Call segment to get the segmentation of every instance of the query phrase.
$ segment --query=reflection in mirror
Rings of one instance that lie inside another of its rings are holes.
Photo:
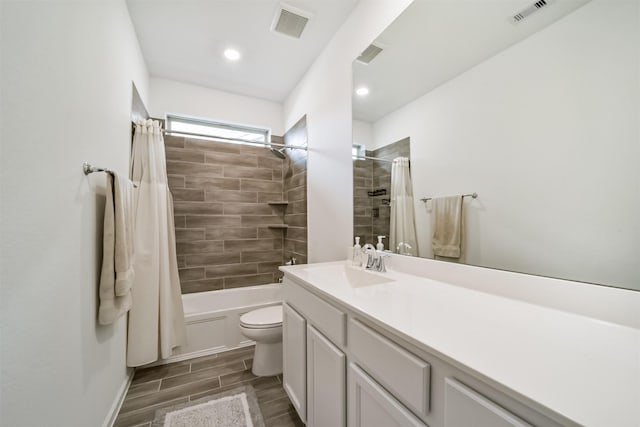
[[[397,248],[399,243],[403,253],[417,255],[417,240],[415,232],[415,226],[409,167],[410,147],[409,138],[405,138],[375,150],[361,150],[362,144],[354,142],[353,162],[354,172],[354,234],[361,237],[363,242],[376,244],[380,235],[383,243],[388,243],[387,248]],[[398,193],[403,198],[400,204],[395,203],[392,211],[391,202],[394,191]]]
[[[378,235],[391,236],[392,189],[391,172],[394,157],[409,157],[417,238],[415,249],[418,256],[526,273],[640,290],[640,264],[635,260],[640,252],[640,171],[636,164],[640,156],[640,6],[637,0],[572,0],[548,2],[546,6],[518,22],[508,19],[529,6],[532,1],[504,0],[471,2],[416,0],[372,43],[382,49],[375,57],[360,58],[353,63],[354,88],[367,87],[369,94],[353,97],[353,142],[359,159],[354,161],[354,234],[375,245]],[[454,256],[436,257],[433,249],[441,242],[461,249]],[[385,241],[385,248],[398,253],[397,242]],[[403,140],[406,145],[402,152],[393,151]],[[476,192],[478,199],[460,196]],[[456,196],[448,206],[446,196]]]

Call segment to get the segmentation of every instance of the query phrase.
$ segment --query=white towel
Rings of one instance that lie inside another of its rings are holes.
[[[462,232],[462,208],[463,210],[462,196],[451,196],[453,197],[437,198],[433,198],[433,228],[432,247],[434,255],[443,257],[454,258],[460,258],[461,254]]]
[[[132,192],[129,181],[107,173],[106,197],[104,217],[103,248],[103,259],[99,291],[100,304],[98,315],[99,323],[103,325],[110,324],[124,314],[131,308],[132,300],[130,290],[134,275],[132,267],[133,255],[133,219],[131,209]]]

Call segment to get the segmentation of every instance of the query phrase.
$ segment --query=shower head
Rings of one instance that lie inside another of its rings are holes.
[[[270,148],[270,151],[277,157],[281,159],[285,159],[286,155],[282,152],[286,149],[284,147],[279,150],[273,149],[275,148]]]

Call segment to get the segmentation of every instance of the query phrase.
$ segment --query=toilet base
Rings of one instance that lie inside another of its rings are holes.
[[[273,376],[281,374],[283,371],[283,355],[282,341],[272,343],[262,343],[256,342],[255,351],[252,366],[252,373],[257,376]]]

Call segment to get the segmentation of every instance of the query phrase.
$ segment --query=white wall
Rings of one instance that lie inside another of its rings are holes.
[[[374,142],[373,129],[372,123],[366,121],[358,120],[353,119],[352,127],[352,140],[353,144],[364,145],[366,150],[372,150]]]
[[[375,123],[374,130],[375,145],[380,146],[407,136],[411,137],[412,172],[416,197],[479,192],[478,200],[465,200],[467,225],[466,262],[512,270],[637,288],[638,267],[633,254],[640,253],[640,185],[637,172],[640,155],[640,41],[639,3],[635,0],[627,1],[595,0],[570,15]],[[430,215],[422,202],[417,201],[416,208],[421,256],[432,256],[431,245]]]
[[[348,18],[331,40],[284,103],[284,118],[285,128],[289,128],[306,113],[309,140],[308,175],[308,237],[309,263],[342,259],[345,247],[352,244],[353,226],[353,201],[351,149],[352,143],[352,117],[351,112],[352,84],[351,63],[409,4],[412,0],[360,0]]]
[[[171,80],[156,78],[150,78],[150,101],[149,105],[150,113],[153,117],[163,118],[166,113],[174,113],[235,123],[270,128],[274,135],[282,136],[285,132],[283,116],[283,108],[282,104],[257,98],[250,97]]]
[[[125,363],[126,322],[123,317],[112,327],[97,326],[97,291],[101,254],[101,232],[104,203],[104,174],[82,175],[82,162],[86,160],[126,175],[129,157],[132,79],[144,100],[148,92],[148,76],[124,1],[53,1],[2,1],[1,6],[1,133],[0,188],[2,204],[0,211],[0,283],[1,387],[0,426],[101,426],[106,419],[117,395],[127,378]]]

